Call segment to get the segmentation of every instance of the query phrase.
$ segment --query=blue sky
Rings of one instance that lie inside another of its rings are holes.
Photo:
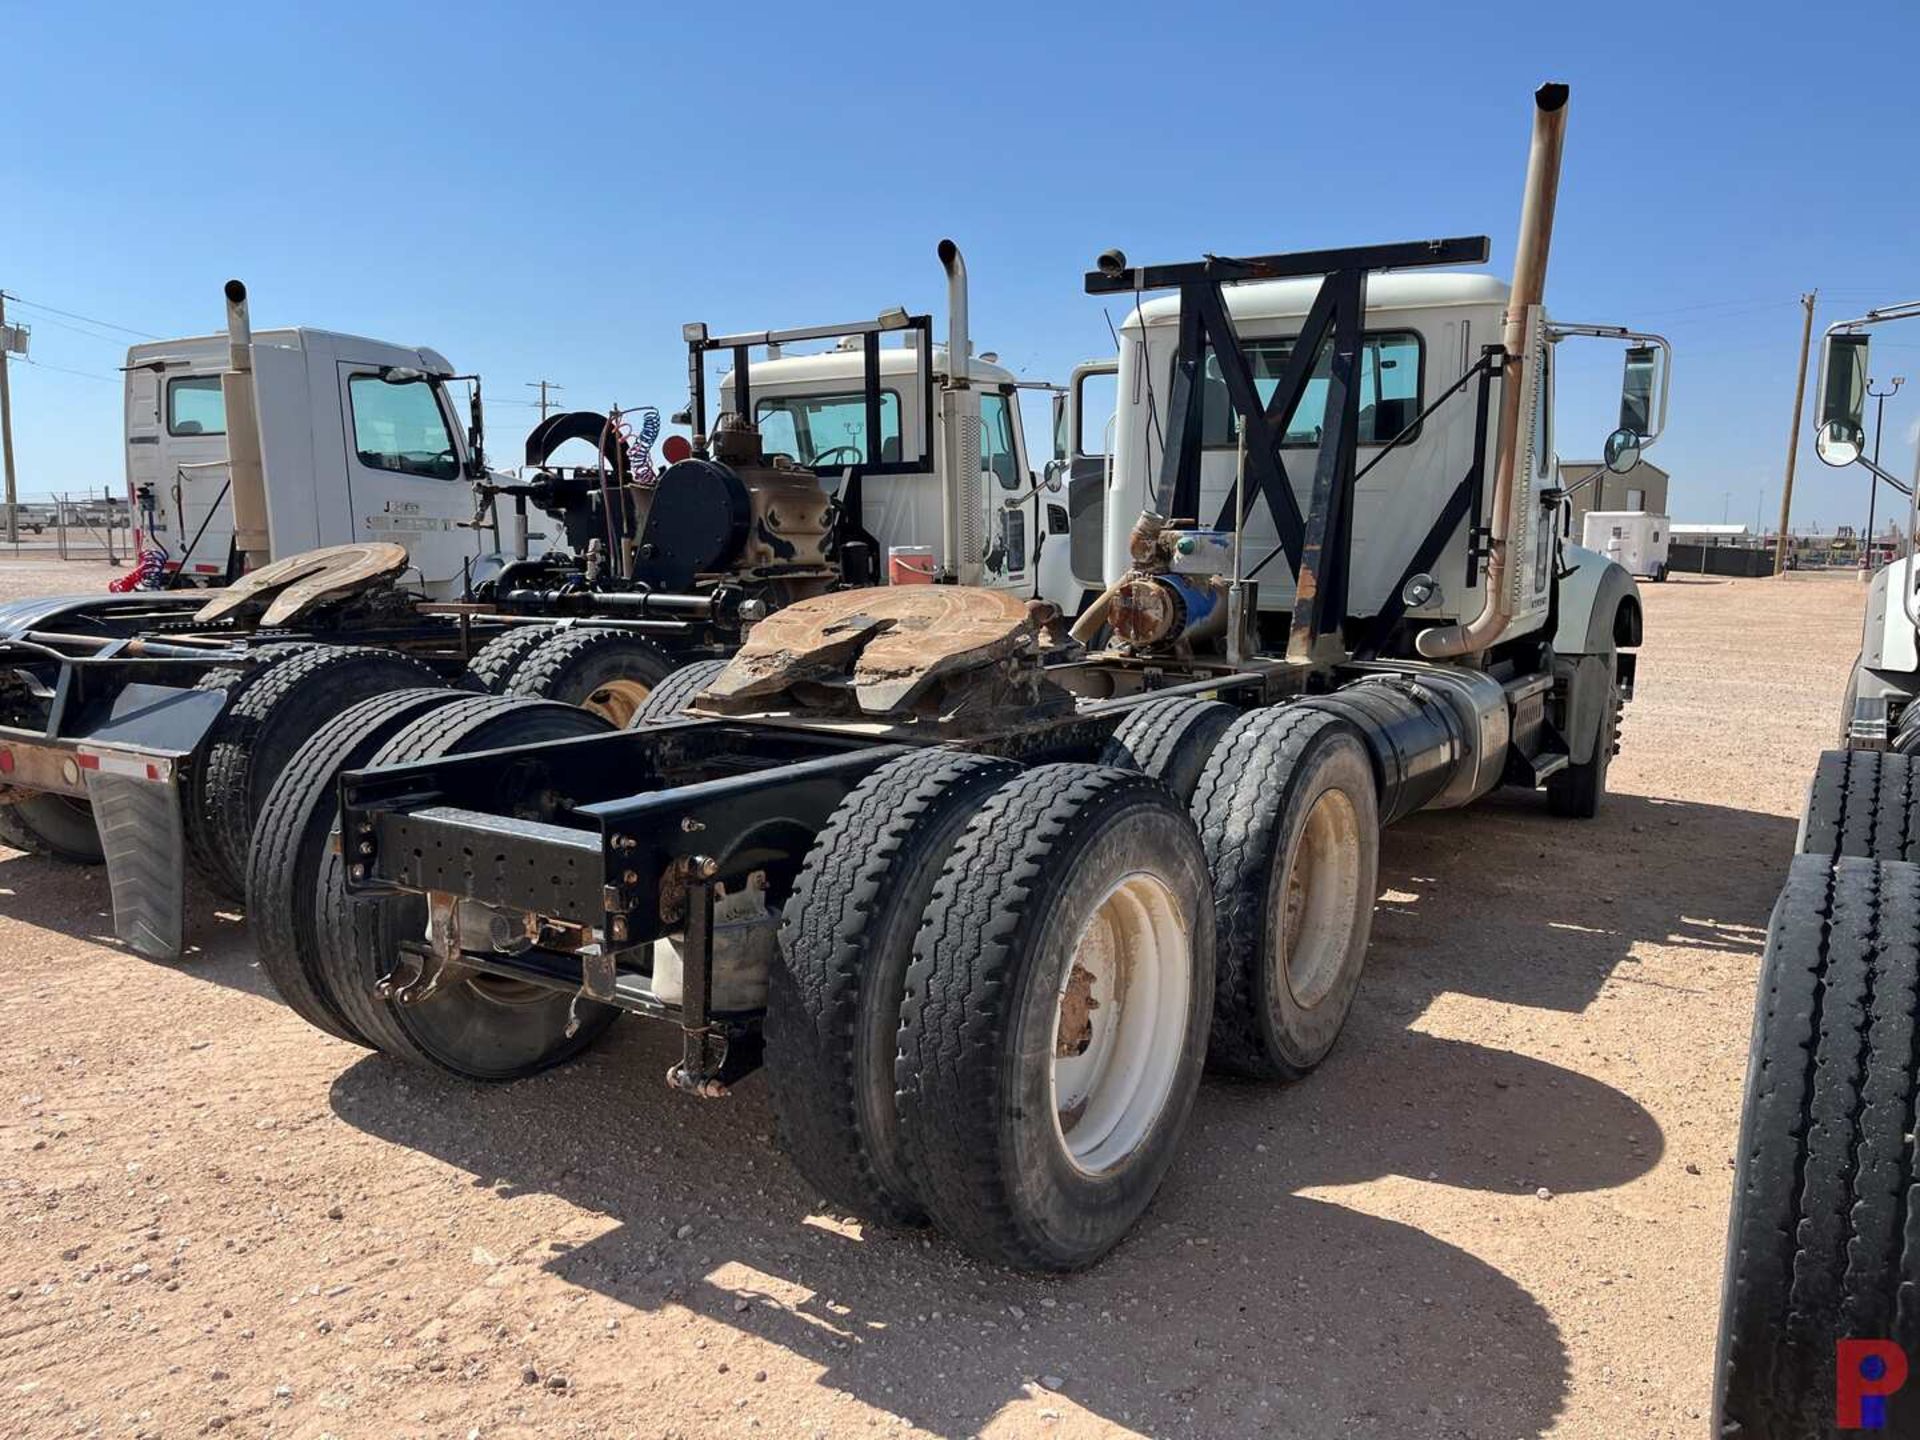
[[[894,304],[941,313],[936,241],[951,234],[972,269],[975,345],[1038,378],[1110,349],[1101,308],[1079,285],[1093,255],[1116,244],[1140,262],[1487,232],[1499,274],[1510,266],[1533,85],[1553,77],[1574,86],[1549,302],[1556,317],[1664,329],[1678,347],[1671,430],[1649,457],[1674,472],[1673,512],[1690,520],[1777,513],[1803,290],[1819,287],[1818,324],[1920,293],[1920,196],[1906,182],[1920,115],[1888,57],[1912,51],[1916,15],[1894,6],[1819,28],[1807,6],[1284,6],[706,6],[650,15],[601,6],[194,7],[4,4],[9,143],[0,149],[0,287],[29,301],[166,337],[218,328],[221,281],[247,280],[257,326],[306,323],[432,346],[487,377],[496,460],[513,453],[533,414],[522,382],[548,376],[579,407],[683,403],[682,321],[739,329],[865,317]],[[128,335],[22,304],[37,364],[13,366],[16,445],[23,494],[122,483],[118,366]],[[1596,452],[1616,408],[1618,352],[1592,344],[1562,357],[1562,458]],[[1920,407],[1920,321],[1876,335],[1874,374],[1914,373],[1889,407],[1884,464],[1907,474]],[[1795,524],[1864,520],[1865,472],[1825,470],[1803,443]]]

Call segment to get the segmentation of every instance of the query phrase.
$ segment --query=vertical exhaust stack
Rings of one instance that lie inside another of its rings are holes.
[[[226,422],[230,497],[235,548],[241,553],[244,568],[255,569],[272,560],[263,464],[251,350],[252,341],[246,286],[236,278],[225,285],[229,363],[221,381]]]
[[[948,377],[940,396],[943,456],[946,482],[943,488],[943,545],[945,566],[958,585],[977,585],[982,577],[982,558],[986,551],[981,470],[978,403],[971,386],[967,270],[959,248],[950,238],[941,240],[937,252],[947,276],[949,296]]]
[[[1422,631],[1415,642],[1419,654],[1430,659],[1451,658],[1484,650],[1498,639],[1511,621],[1509,541],[1519,458],[1524,352],[1529,311],[1543,302],[1567,117],[1568,86],[1549,82],[1536,89],[1532,137],[1514,269],[1502,340],[1510,362],[1501,386],[1498,435],[1490,506],[1490,548],[1484,576],[1483,609],[1472,620]]]

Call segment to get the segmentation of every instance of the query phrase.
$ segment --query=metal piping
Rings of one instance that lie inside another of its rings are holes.
[[[244,568],[257,568],[272,560],[262,452],[251,350],[252,339],[246,287],[235,278],[224,286],[227,314],[228,370],[220,377],[226,421],[229,482],[234,546],[245,562]]]
[[[981,528],[984,520],[979,459],[979,414],[971,393],[967,270],[959,248],[950,238],[941,240],[937,253],[948,278],[949,316],[946,382],[943,386],[940,404],[946,477],[943,489],[943,553],[947,571],[961,586],[980,583],[985,545]]]
[[[1490,533],[1481,612],[1471,620],[1421,631],[1415,641],[1419,654],[1430,659],[1451,658],[1484,650],[1501,637],[1512,617],[1509,589],[1509,542],[1519,455],[1526,337],[1530,312],[1543,301],[1567,116],[1568,86],[1549,82],[1536,89],[1532,135],[1513,277],[1502,337],[1508,365],[1502,377],[1498,436],[1490,510]]]

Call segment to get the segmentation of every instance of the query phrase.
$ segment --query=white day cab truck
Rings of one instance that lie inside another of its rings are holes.
[[[580,1055],[623,1015],[648,1016],[681,1032],[670,1086],[718,1098],[763,1064],[781,1143],[818,1194],[870,1221],[933,1224],[988,1261],[1053,1271],[1088,1265],[1123,1238],[1176,1156],[1203,1064],[1270,1081],[1302,1078],[1329,1053],[1355,1000],[1369,942],[1381,826],[1419,809],[1461,807],[1503,784],[1545,789],[1551,810],[1576,819],[1598,809],[1641,634],[1640,597],[1624,569],[1565,541],[1553,453],[1555,344],[1600,329],[1550,321],[1543,301],[1568,91],[1538,91],[1513,285],[1451,269],[1486,261],[1485,236],[1140,267],[1110,251],[1084,281],[1092,295],[1142,297],[1120,331],[1112,452],[1067,456],[1075,578],[1097,593],[1076,618],[989,585],[981,466],[959,462],[945,530],[958,584],[853,588],[798,601],[757,624],[733,658],[685,668],[653,691],[632,726],[495,699],[449,700],[388,734],[369,760],[332,763],[377,711],[346,711],[268,798],[256,842],[292,857],[271,908],[292,918],[262,942],[262,964],[303,989],[302,1012],[333,1035],[479,1081],[524,1077]],[[1645,347],[1626,389],[1665,395],[1665,347]],[[1622,430],[1607,447],[1624,467],[1653,436]]]
[[[457,376],[437,353],[311,329],[252,332],[244,286],[229,284],[227,335],[135,346],[128,359],[128,477],[147,532],[169,552],[159,591],[24,601],[0,607],[0,841],[108,867],[118,935],[146,954],[180,953],[188,870],[229,898],[246,893],[254,826],[269,788],[303,745],[344,707],[393,692],[481,693],[576,706],[621,725],[678,666],[730,654],[756,619],[791,601],[874,580],[891,550],[911,546],[929,578],[954,563],[943,523],[962,526],[988,584],[1027,600],[1052,583],[1069,602],[1064,510],[1029,469],[1016,399],[1022,381],[980,357],[954,376],[925,316],[892,309],[873,321],[720,337],[688,326],[689,371],[700,378],[715,353],[736,359],[720,390],[754,413],[768,434],[727,414],[705,435],[704,378],[696,386],[696,434],[657,472],[618,414],[557,413],[531,432],[521,476],[487,467],[477,379]],[[981,466],[977,513],[958,517],[943,500],[952,463]],[[965,327],[965,262],[943,246],[949,301]],[[586,443],[593,463],[553,463],[569,440]],[[449,387],[470,383],[464,426]],[[936,440],[902,454],[901,434]],[[944,440],[965,427],[964,453]]]
[[[1829,466],[1859,465],[1909,497],[1905,555],[1875,573],[1840,717],[1840,747],[1823,753],[1813,775],[1789,874],[1772,914],[1759,980],[1729,1229],[1716,1378],[1716,1433],[1751,1440],[1793,1440],[1839,1428],[1920,1434],[1920,1393],[1906,1381],[1910,1362],[1920,1361],[1920,1193],[1915,1164],[1916,1101],[1920,1101],[1920,702],[1920,602],[1915,582],[1913,486],[1882,470],[1864,451],[1864,417],[1871,327],[1920,316],[1920,301],[1880,308],[1828,328],[1822,345],[1816,454]]]

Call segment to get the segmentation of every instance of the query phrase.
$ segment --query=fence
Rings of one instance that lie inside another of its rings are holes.
[[[125,502],[108,495],[97,498],[58,494],[40,502],[22,501],[16,506],[13,518],[17,539],[9,546],[6,541],[6,506],[0,501],[0,553],[78,561],[90,561],[116,566],[130,564],[135,557],[131,530],[131,516]]]
[[[1770,576],[1773,572],[1774,550],[1731,546],[1708,546],[1674,543],[1669,546],[1668,571],[1672,574],[1708,574],[1750,578]]]

